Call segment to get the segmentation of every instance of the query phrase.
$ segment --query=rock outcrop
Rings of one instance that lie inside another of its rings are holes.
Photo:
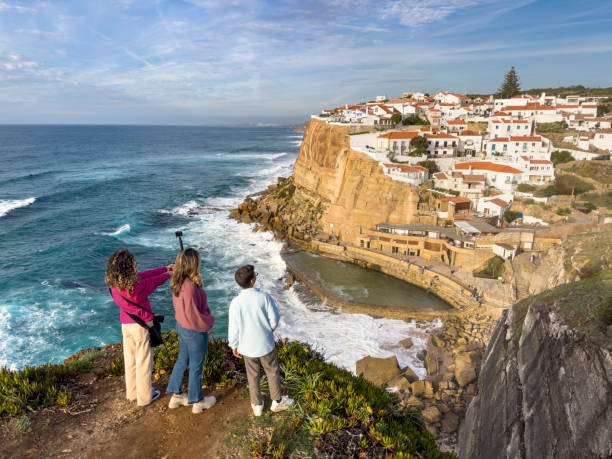
[[[492,335],[485,354],[478,381],[479,390],[468,409],[459,434],[459,458],[607,458],[612,456],[612,337],[608,331],[612,316],[612,270],[607,270],[587,280],[562,286],[523,301],[504,313]]]
[[[290,237],[296,232],[296,239],[308,239],[308,234],[317,230],[327,232],[342,240],[353,240],[362,227],[371,227],[383,221],[406,223],[412,221],[417,211],[419,197],[415,189],[406,183],[395,181],[385,175],[379,163],[366,155],[350,149],[349,127],[333,125],[317,120],[312,120],[305,133],[292,177],[272,186],[261,196],[246,201],[230,215],[237,219],[246,222],[258,221],[268,228]]]

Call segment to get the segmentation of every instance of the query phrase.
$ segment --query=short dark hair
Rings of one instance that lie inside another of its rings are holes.
[[[256,276],[255,271],[253,265],[248,264],[241,267],[235,272],[235,279],[238,284],[244,289],[251,287],[251,282]]]

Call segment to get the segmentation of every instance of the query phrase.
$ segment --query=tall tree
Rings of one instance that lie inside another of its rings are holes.
[[[519,94],[520,90],[520,84],[514,65],[506,74],[503,82],[498,92],[498,98],[510,98]]]

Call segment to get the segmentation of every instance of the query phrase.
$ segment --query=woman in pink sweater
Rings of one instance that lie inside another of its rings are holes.
[[[111,294],[115,302],[120,309],[120,319],[122,327],[126,390],[127,398],[141,406],[147,405],[160,397],[160,392],[152,388],[151,378],[153,363],[153,353],[150,342],[148,329],[138,324],[130,315],[137,316],[149,326],[153,324],[154,315],[148,297],[161,285],[169,279],[172,265],[141,272],[138,272],[138,267],[134,255],[127,250],[121,250],[116,252],[109,258],[106,271],[105,281],[109,286]],[[143,307],[135,306],[130,301]]]
[[[195,249],[189,248],[179,254],[176,260],[170,285],[177,324],[177,332],[179,336],[179,355],[173,369],[166,392],[173,394],[169,403],[169,408],[173,409],[182,406],[192,405],[192,413],[199,413],[205,409],[212,407],[216,402],[215,397],[203,397],[201,377],[208,344],[208,331],[212,328],[214,321],[207,303],[207,296],[202,287],[202,280],[200,272],[201,262],[199,253]],[[182,388],[184,375],[189,367],[188,396],[184,397]]]

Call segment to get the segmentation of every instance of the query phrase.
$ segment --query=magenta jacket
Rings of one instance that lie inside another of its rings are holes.
[[[148,298],[155,290],[159,286],[165,283],[170,277],[165,266],[138,273],[141,280],[135,284],[132,293],[128,294],[124,288],[119,293],[128,299],[144,307],[148,311],[145,311],[127,302],[117,294],[116,288],[111,288],[111,293],[115,302],[120,309],[120,322],[123,324],[129,324],[136,323],[127,313],[135,315],[145,321],[153,321],[154,315],[150,304]]]
[[[211,313],[208,305],[206,292],[193,283],[190,279],[185,279],[182,285],[179,297],[173,295],[173,302],[176,321],[184,328],[191,330],[203,332],[208,332],[212,327],[215,320]]]

